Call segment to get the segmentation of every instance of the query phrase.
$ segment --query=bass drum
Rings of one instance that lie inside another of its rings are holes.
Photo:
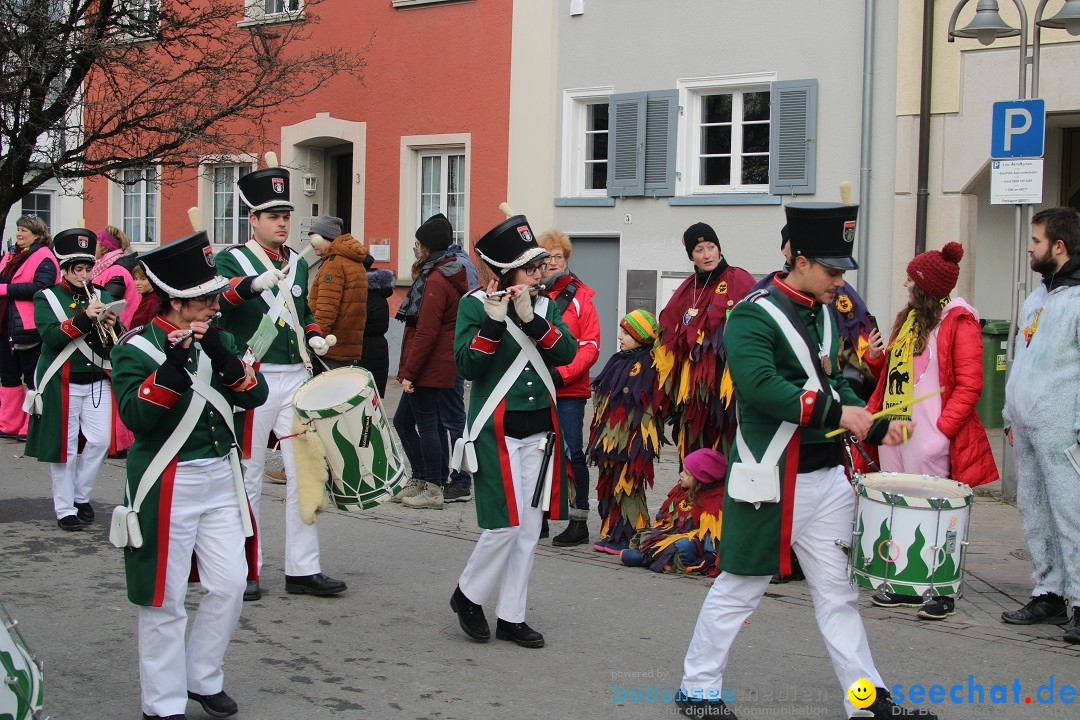
[[[35,720],[46,717],[41,714],[43,695],[42,670],[18,631],[16,623],[0,602],[0,665],[4,679],[0,692],[0,718],[10,718],[14,720]]]
[[[407,479],[406,466],[395,436],[387,419],[373,377],[366,369],[349,367],[326,371],[305,381],[293,396],[294,409],[304,423],[315,429],[331,469],[328,491],[337,508],[348,511],[373,508],[399,492]]]

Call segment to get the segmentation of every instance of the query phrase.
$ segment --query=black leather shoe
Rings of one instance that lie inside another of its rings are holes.
[[[89,502],[85,503],[75,503],[74,506],[77,509],[76,516],[78,520],[85,524],[90,524],[94,522],[95,518],[95,513],[93,508]]]
[[[698,700],[685,697],[677,697],[675,703],[681,713],[687,717],[696,718],[723,718],[727,720],[737,720],[736,716],[726,705],[723,700],[718,699],[710,700]]]
[[[478,642],[488,642],[490,638],[490,629],[485,617],[482,606],[470,601],[457,586],[450,602],[450,606],[458,616],[460,626],[467,635]]]
[[[542,520],[542,524],[539,536],[540,539],[548,538],[550,533],[548,521],[546,517]]]
[[[893,701],[888,690],[878,687],[876,691],[876,695],[874,701],[862,711],[851,718],[851,720],[856,720],[869,717],[875,720],[888,720],[892,718],[927,720],[939,720],[937,715],[921,708],[912,710],[898,705]],[[865,715],[868,711],[871,715]]]
[[[345,591],[347,587],[345,582],[331,578],[322,573],[317,573],[309,576],[286,576],[286,592],[293,594],[310,594],[318,596],[328,596],[338,594]]]
[[[1063,638],[1065,642],[1072,644],[1080,644],[1080,607],[1072,607],[1073,614],[1070,621],[1066,627]]]
[[[206,713],[211,716],[220,718],[229,717],[236,714],[238,711],[237,703],[223,691],[217,693],[212,695],[202,695],[188,691],[188,695],[189,699],[198,702]]]
[[[84,527],[84,523],[81,522],[76,515],[69,515],[57,520],[57,526],[66,531],[81,531]]]
[[[511,641],[520,646],[530,648],[543,648],[545,643],[543,635],[534,630],[524,622],[513,623],[497,618],[496,638]]]
[[[260,599],[262,594],[261,588],[258,581],[249,580],[247,582],[245,591],[243,597],[243,601],[255,601]]]
[[[1000,618],[1006,623],[1018,625],[1028,625],[1044,623],[1061,625],[1069,622],[1068,607],[1063,597],[1053,593],[1045,593],[1031,599],[1026,605],[1016,610],[1003,612]]]
[[[144,713],[142,714],[143,720],[186,720],[186,715],[184,714],[166,716],[148,715]]]

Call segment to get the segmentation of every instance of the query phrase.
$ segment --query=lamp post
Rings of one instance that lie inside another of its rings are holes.
[[[1026,8],[1021,0],[1012,0],[1020,18],[1020,28],[1014,28],[1001,19],[997,0],[978,0],[975,16],[967,26],[956,30],[957,18],[970,0],[961,0],[954,9],[948,27],[948,42],[953,42],[956,37],[978,39],[981,44],[988,46],[999,38],[1020,36],[1020,57],[1018,83],[1018,100],[1037,98],[1039,91],[1039,69],[1042,28],[1064,29],[1071,35],[1080,35],[1080,0],[1066,0],[1063,9],[1052,18],[1042,19],[1048,0],[1040,0],[1034,15],[1034,36],[1030,61],[1028,57],[1028,18]],[[1030,225],[1031,205],[1017,205],[1015,215],[1015,243],[1012,266],[1013,288],[1010,303],[1010,323],[1007,343],[1006,364],[1007,372],[1011,372],[1015,336],[1018,325],[1020,304],[1026,294],[1026,283],[1022,277],[1022,271],[1026,258],[1026,228]],[[1016,498],[1016,481],[1010,444],[1005,440],[1003,444],[1002,491],[1006,498]],[[1031,92],[1029,96],[1027,84],[1027,64],[1031,63]]]

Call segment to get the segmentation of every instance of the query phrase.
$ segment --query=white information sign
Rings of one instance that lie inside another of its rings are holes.
[[[1043,178],[1043,158],[1028,158],[1009,160],[993,160],[991,167],[991,205],[1041,204],[1042,200]]]

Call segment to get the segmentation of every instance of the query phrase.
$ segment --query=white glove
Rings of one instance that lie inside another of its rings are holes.
[[[282,281],[286,276],[282,271],[275,269],[270,269],[256,277],[251,286],[255,292],[263,292],[268,290]]]
[[[488,317],[497,322],[505,322],[509,300],[509,296],[494,297],[487,295],[484,300],[484,307]]]
[[[309,347],[314,351],[316,355],[322,356],[326,354],[330,346],[330,345],[325,338],[318,336],[313,336],[308,341]]]
[[[336,346],[337,342],[336,335],[330,334],[325,336],[325,340],[328,347]]]
[[[531,323],[534,318],[533,307],[531,293],[526,290],[514,296],[513,301],[517,315],[523,324]]]

